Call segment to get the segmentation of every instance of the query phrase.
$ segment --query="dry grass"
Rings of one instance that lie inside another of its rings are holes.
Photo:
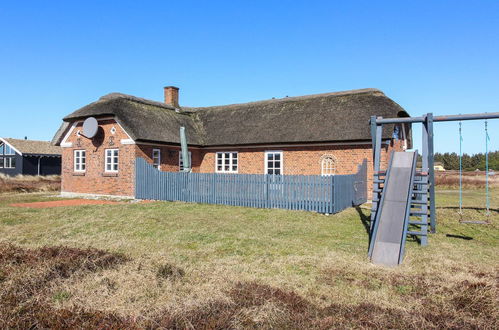
[[[101,318],[99,312],[71,311],[54,309],[51,304],[49,293],[51,287],[56,285],[58,281],[75,276],[82,276],[86,273],[113,266],[126,261],[125,257],[115,254],[111,254],[93,249],[84,250],[65,247],[49,247],[32,250],[22,249],[9,244],[0,246],[0,281],[2,285],[0,291],[0,319],[2,323],[2,328],[16,328],[20,329],[33,328],[60,328],[80,326],[84,327],[99,326],[107,324],[112,326],[116,325],[116,319],[111,315]],[[60,298],[66,296],[59,293],[56,297]]]
[[[485,188],[486,184],[486,179],[485,172],[463,172],[462,181],[463,187],[466,189]],[[458,171],[448,171],[444,172],[435,172],[435,184],[440,187],[455,188],[459,188],[459,175]],[[489,177],[489,187],[499,187],[499,176],[495,175]]]
[[[192,305],[180,311],[164,309],[149,315],[120,315],[115,312],[91,309],[86,306],[57,307],[61,301],[71,298],[72,293],[61,286],[61,282],[70,279],[77,281],[110,268],[117,269],[128,261],[124,256],[91,249],[79,249],[63,247],[24,249],[10,245],[1,245],[0,250],[0,300],[0,319],[4,328],[109,328],[114,329],[129,328],[214,329],[237,328],[299,328],[328,329],[333,327],[358,328],[446,328],[450,329],[467,328],[493,329],[498,326],[497,297],[497,272],[465,272],[461,269],[453,268],[454,277],[442,278],[432,271],[413,276],[397,271],[386,271],[380,268],[350,269],[334,267],[322,270],[318,281],[332,287],[346,285],[375,293],[384,289],[392,291],[391,296],[400,296],[404,301],[413,301],[402,308],[375,303],[368,300],[355,304],[336,302],[323,306],[306,299],[296,293],[257,282],[236,282],[223,289],[224,299],[216,299],[200,305]],[[120,284],[107,279],[101,283],[110,291],[115,291]],[[162,286],[159,281],[155,287]],[[168,274],[172,273],[168,265]]]
[[[38,181],[60,181],[61,178],[60,175],[48,175],[44,176],[30,175],[22,175],[10,176],[0,173],[0,179],[12,181],[18,181],[16,182],[23,181],[33,182]]]
[[[312,213],[177,203],[128,204],[31,210],[7,207],[10,203],[43,199],[40,195],[26,194],[0,198],[0,247],[0,295],[9,292],[19,296],[14,304],[2,303],[0,320],[10,320],[6,327],[63,328],[67,327],[209,329],[236,328],[469,328],[498,329],[498,262],[499,212],[494,209],[490,225],[460,225],[454,215],[455,193],[438,192],[439,233],[430,236],[430,247],[422,248],[413,242],[408,242],[406,258],[402,266],[390,269],[375,266],[366,261],[367,235],[362,221],[370,215],[363,209],[351,209],[330,217]],[[482,199],[472,191],[466,205],[472,207]],[[491,205],[499,206],[496,190]],[[45,248],[53,244],[72,247]]]
[[[17,192],[41,192],[60,191],[61,181],[60,176],[53,175],[47,176],[35,176],[19,175],[12,177],[0,174],[0,193]]]

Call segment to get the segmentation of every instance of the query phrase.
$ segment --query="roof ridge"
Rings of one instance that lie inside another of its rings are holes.
[[[139,97],[127,94],[120,93],[116,92],[113,92],[100,97],[98,101],[103,100],[103,101],[117,99],[123,99],[136,102],[159,107],[164,108],[170,110],[176,110],[176,108],[167,104],[160,102]]]
[[[39,142],[43,142],[50,143],[50,141],[48,140],[37,140],[29,139],[15,138],[7,137],[3,137],[4,140],[11,140],[24,141]]]
[[[236,103],[224,105],[218,105],[202,107],[180,107],[186,111],[193,111],[206,110],[216,108],[228,108],[240,106],[245,105],[255,105],[267,103],[288,102],[303,100],[311,99],[320,97],[337,96],[341,96],[359,94],[374,93],[378,93],[382,95],[386,95],[379,89],[375,88],[366,88],[362,89],[357,89],[342,91],[323,93],[313,94],[298,96],[279,98],[275,98],[263,100],[246,102],[240,103]]]

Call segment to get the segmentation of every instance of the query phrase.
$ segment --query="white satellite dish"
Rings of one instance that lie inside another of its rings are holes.
[[[84,121],[83,126],[83,130],[82,135],[86,137],[91,139],[92,138],[97,134],[98,128],[98,123],[95,117],[89,117]]]

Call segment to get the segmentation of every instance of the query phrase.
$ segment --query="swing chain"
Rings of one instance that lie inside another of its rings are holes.
[[[485,122],[485,132],[486,144],[485,161],[486,165],[485,169],[486,173],[486,215],[489,219],[490,215],[490,209],[489,188],[489,162],[488,143],[490,139],[489,137],[488,130],[488,123],[486,119]]]
[[[461,223],[468,223],[485,224],[490,223],[489,219],[491,214],[490,212],[489,179],[489,161],[488,156],[489,152],[488,143],[490,139],[488,132],[488,123],[486,118],[485,120],[485,137],[486,141],[485,160],[486,187],[486,213],[487,221],[463,221],[462,202],[462,144],[463,140],[462,133],[462,123],[463,122],[459,121],[459,136],[460,140],[459,145],[459,213]]]
[[[459,121],[459,210],[458,214],[460,215],[460,221],[462,221],[463,214],[462,209],[462,144],[463,140],[462,133],[462,123],[463,122]]]

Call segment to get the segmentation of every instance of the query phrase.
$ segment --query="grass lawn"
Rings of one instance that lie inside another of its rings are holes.
[[[499,188],[491,191],[491,212],[489,225],[460,224],[457,212],[458,195],[456,190],[437,191],[438,232],[430,236],[428,248],[409,240],[403,265],[390,269],[372,265],[366,259],[368,236],[366,229],[369,207],[355,208],[330,216],[306,212],[164,202],[143,204],[95,205],[40,209],[14,208],[8,204],[56,199],[46,194],[0,194],[0,243],[4,248],[0,255],[0,284],[4,281],[0,295],[18,293],[24,277],[40,279],[41,268],[47,275],[61,267],[51,262],[40,247],[63,246],[81,249],[95,248],[123,257],[122,261],[108,267],[85,267],[57,276],[43,276],[44,287],[33,291],[33,298],[16,300],[16,305],[36,302],[42,311],[72,311],[60,322],[70,322],[71,318],[90,326],[106,325],[134,327],[221,328],[274,327],[281,328],[380,327],[402,328],[428,327],[498,327]],[[485,202],[482,190],[467,190],[465,194],[465,219],[483,219]],[[37,318],[40,326],[50,324],[41,321],[42,316],[25,315],[5,305],[0,314],[8,326],[22,326]],[[13,255],[24,255],[39,253],[21,267]],[[93,251],[77,260],[91,260]]]

